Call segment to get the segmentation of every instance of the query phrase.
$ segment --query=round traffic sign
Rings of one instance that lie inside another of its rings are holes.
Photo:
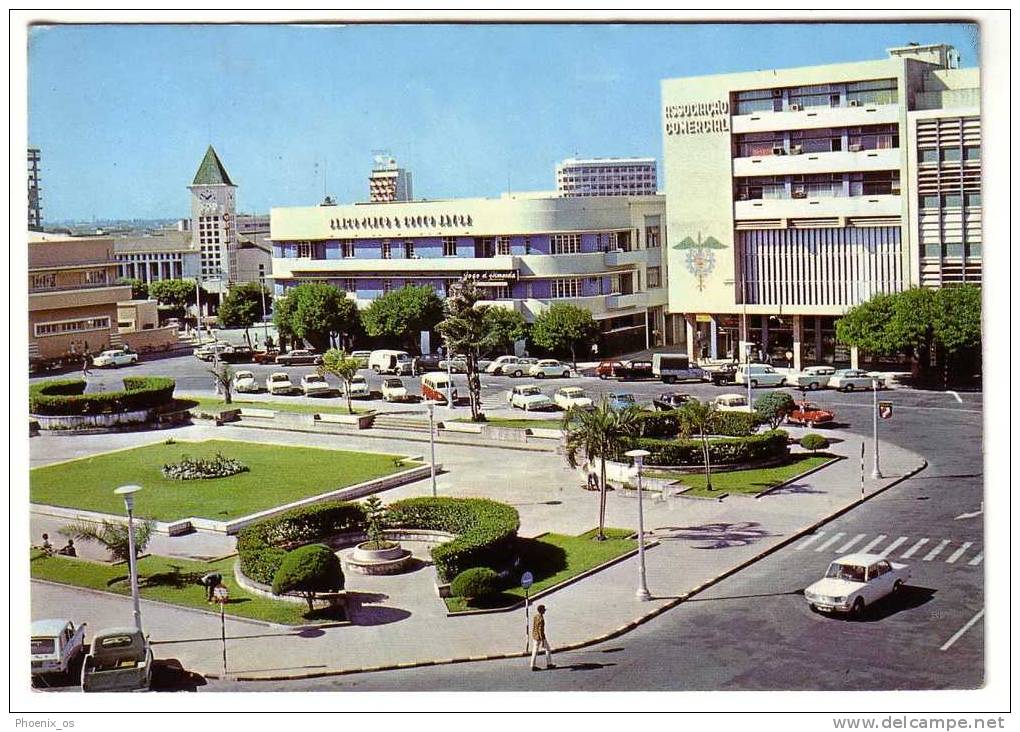
[[[529,571],[523,574],[521,578],[521,585],[523,589],[527,589],[531,587],[534,581],[533,574]]]

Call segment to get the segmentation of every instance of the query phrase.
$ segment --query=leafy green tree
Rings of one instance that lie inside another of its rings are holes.
[[[171,279],[151,282],[148,287],[149,296],[155,299],[161,304],[183,312],[187,306],[195,303],[196,283],[193,279]]]
[[[948,385],[950,372],[956,362],[958,354],[966,349],[980,348],[981,339],[981,289],[975,286],[965,285],[939,289],[932,310],[933,339],[942,349],[943,386]]]
[[[132,289],[131,300],[146,300],[149,296],[149,289],[146,283],[138,279],[126,278],[118,278],[117,283],[121,285],[130,285]]]
[[[828,448],[830,444],[829,440],[825,437],[816,433],[810,433],[803,436],[800,441],[801,447],[814,453],[821,449]]]
[[[570,351],[573,367],[576,369],[576,351],[579,346],[594,342],[599,332],[598,326],[589,311],[567,303],[557,303],[536,317],[531,329],[532,339],[538,346],[554,351]]]
[[[485,306],[483,318],[483,325],[485,333],[482,345],[482,350],[499,355],[510,352],[515,342],[525,339],[527,332],[527,324],[522,314],[516,310],[493,306]]]
[[[682,439],[697,436],[701,439],[706,479],[706,486],[708,490],[713,490],[711,482],[711,469],[708,436],[713,433],[719,415],[713,403],[691,399],[683,404],[677,412],[680,436]]]
[[[219,306],[218,316],[220,324],[226,328],[244,328],[246,341],[251,345],[249,328],[261,319],[263,314],[263,301],[267,309],[271,300],[271,293],[258,282],[250,282],[236,285],[231,288]]]
[[[293,329],[293,318],[295,301],[290,297],[286,295],[276,300],[274,304],[273,311],[273,321],[277,331],[280,341],[280,346],[285,347],[288,342],[294,341],[297,337]]]
[[[348,411],[353,415],[353,408],[351,402],[351,383],[361,367],[359,359],[351,357],[343,350],[334,348],[326,351],[323,355],[323,362],[317,369],[318,373],[324,377],[329,374],[334,376],[343,382]]]
[[[388,337],[398,339],[412,351],[419,350],[419,332],[433,330],[443,318],[443,303],[430,286],[406,286],[400,289],[393,290],[372,301],[362,314],[365,330],[371,337]]]
[[[784,391],[772,391],[764,394],[755,400],[754,408],[762,419],[770,424],[771,429],[776,429],[783,420],[794,410],[796,405],[792,396]]]
[[[640,432],[640,412],[634,405],[617,411],[603,397],[594,409],[583,409],[571,408],[563,416],[561,425],[566,435],[565,448],[565,457],[571,468],[576,468],[581,459],[590,465],[598,461],[600,465],[600,488],[598,532],[596,538],[600,541],[605,539],[604,533],[607,489],[606,478],[606,461],[619,455],[629,443],[630,439]]]
[[[272,592],[276,595],[295,593],[303,596],[308,604],[309,612],[313,611],[316,594],[322,592],[336,592],[344,588],[344,577],[340,562],[332,550],[322,544],[309,544],[290,551],[285,556],[273,579]]]
[[[464,354],[466,361],[466,369],[470,407],[473,421],[483,420],[480,410],[480,395],[481,387],[478,372],[478,359],[485,340],[486,332],[484,320],[489,306],[477,306],[483,295],[477,286],[467,280],[452,284],[444,304],[445,317],[437,327],[446,344],[448,355]]]
[[[288,290],[286,296],[278,300],[273,319],[283,337],[284,333],[290,339],[302,339],[308,341],[317,350],[328,349],[333,336],[348,336],[356,330],[359,317],[357,307],[340,289],[324,283],[305,283]]]
[[[114,561],[127,561],[130,554],[128,528],[127,524],[116,523],[104,520],[98,523],[83,520],[79,520],[60,529],[61,534],[71,539],[99,544],[108,551]],[[134,535],[136,558],[144,552],[155,531],[156,524],[154,520],[137,518],[135,522]]]

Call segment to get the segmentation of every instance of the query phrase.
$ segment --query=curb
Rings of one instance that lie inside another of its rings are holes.
[[[836,455],[832,455],[831,459],[790,479],[759,493],[753,495],[753,499],[758,499],[813,474],[833,465],[841,460],[848,459],[846,456]]]
[[[694,596],[766,557],[786,547],[797,540],[845,514],[872,498],[881,494],[926,469],[929,463],[923,457],[920,465],[881,488],[854,501],[808,526],[797,531],[779,543],[751,557],[737,565],[704,582],[682,595],[614,630],[593,638],[553,649],[557,653],[578,650],[613,639],[631,631],[679,605]],[[345,669],[338,669],[294,675],[262,676],[228,676],[230,680],[251,682],[300,680],[394,670],[402,670],[430,666],[493,660],[502,660],[527,657],[529,653],[522,651],[443,659],[437,659]],[[203,674],[206,678],[218,680],[224,677],[220,674]]]

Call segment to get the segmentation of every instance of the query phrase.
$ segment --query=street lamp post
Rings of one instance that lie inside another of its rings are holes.
[[[129,570],[133,605],[134,625],[140,632],[142,629],[141,620],[137,569],[133,517],[134,494],[142,489],[139,485],[126,485],[115,489],[114,493],[123,497],[128,516],[129,562]]]
[[[877,393],[878,395],[879,384],[878,379],[873,379],[872,383],[873,389],[873,467],[871,475],[872,479],[881,479],[883,476],[880,469],[879,442],[878,435],[878,423],[879,419]]]
[[[638,536],[639,572],[638,587],[635,596],[642,601],[647,601],[651,599],[651,595],[647,586],[646,575],[644,531],[643,520],[643,496],[642,473],[643,459],[652,453],[645,450],[635,449],[624,453],[633,459],[637,469],[638,495],[638,513],[639,527]]]
[[[749,407],[753,409],[752,386],[750,363],[752,347],[750,343],[745,344],[746,352],[746,357],[745,376],[747,387],[747,398]]]
[[[432,494],[433,498],[437,497],[436,469],[435,446],[435,428],[434,417],[435,401],[429,400],[425,402],[428,409],[429,416],[430,436],[430,456],[431,454],[430,467]]]
[[[265,276],[260,276],[260,291],[262,307],[262,318],[264,326],[264,346],[268,352],[268,331],[267,310],[265,290]]]

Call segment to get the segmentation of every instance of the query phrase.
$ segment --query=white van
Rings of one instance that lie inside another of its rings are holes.
[[[779,373],[771,366],[763,364],[740,364],[735,374],[735,383],[742,384],[747,384],[749,379],[752,388],[770,386],[781,386],[785,384],[786,378],[784,374]]]
[[[421,392],[423,397],[428,400],[433,400],[441,404],[450,405],[446,403],[448,394],[453,403],[456,404],[458,397],[457,388],[453,386],[448,376],[445,372],[430,372],[425,374],[421,378]]]
[[[686,354],[669,354],[655,353],[652,357],[652,369],[653,375],[661,379],[663,383],[671,384],[677,381],[704,381],[707,376],[705,371],[696,365],[691,364],[689,358]]]
[[[383,349],[372,351],[368,359],[368,367],[378,374],[413,375],[414,365],[414,359],[405,351]]]

